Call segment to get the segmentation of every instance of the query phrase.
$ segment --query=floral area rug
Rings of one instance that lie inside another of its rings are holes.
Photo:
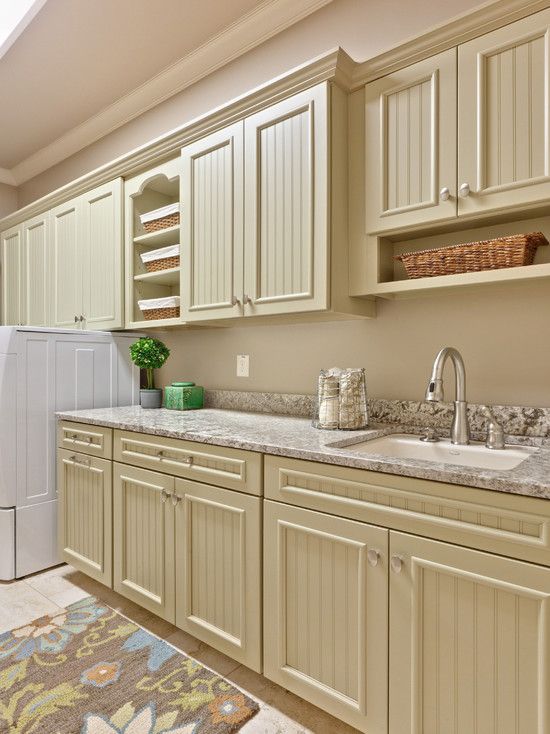
[[[43,617],[32,623],[0,635],[0,731],[12,734],[188,734],[225,734],[238,731],[258,710],[258,705],[224,679],[96,600],[89,596],[54,616]]]

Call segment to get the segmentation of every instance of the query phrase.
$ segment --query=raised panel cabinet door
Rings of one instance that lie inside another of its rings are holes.
[[[366,183],[365,192],[366,232],[371,233],[430,222],[454,218],[457,214],[456,191],[456,101],[457,55],[456,48],[444,52],[390,74],[365,86],[365,165]]]
[[[190,321],[240,316],[243,312],[243,153],[243,123],[239,122],[183,148],[181,188],[184,213],[182,224],[182,262],[186,264],[182,272],[183,283],[182,298],[185,320]]]
[[[23,325],[25,321],[23,288],[24,254],[22,244],[22,229],[20,225],[2,233],[1,237],[2,277],[2,325]]]
[[[81,196],[80,245],[82,263],[83,327],[96,330],[108,330],[123,326],[123,267],[122,178],[117,178]]]
[[[261,673],[261,499],[238,492],[205,485],[177,478],[175,491],[176,513],[176,625],[248,667]]]
[[[550,730],[550,700],[548,696],[548,674],[550,659],[550,569],[452,545],[390,531],[390,734],[473,734],[547,734]]]
[[[82,255],[80,245],[81,199],[74,199],[51,210],[50,215],[51,249],[51,270],[53,301],[53,326],[65,328],[81,328],[80,318],[83,306],[82,291]]]
[[[481,211],[507,208],[547,201],[550,197],[550,108],[548,102],[550,94],[550,10],[544,10],[459,46],[458,127],[459,132],[458,163],[459,205],[459,216]]]
[[[58,531],[59,549],[63,560],[100,582],[108,586],[112,585],[112,462],[63,449],[59,449],[57,461],[58,505]]]
[[[382,734],[387,732],[388,582],[388,533],[385,529],[269,501],[264,501],[264,675],[363,732]]]
[[[166,475],[116,463],[113,466],[113,516],[114,590],[159,616],[173,623],[175,618],[174,595],[174,508],[172,504],[174,479]]]
[[[245,119],[245,305],[245,315],[274,314],[323,310],[329,307],[329,226],[330,211],[328,173],[330,166],[329,116],[330,88],[326,82],[271,106]]]
[[[49,241],[50,237],[49,211],[23,223],[22,230],[22,245],[24,252],[25,271],[23,275],[24,309],[26,317],[26,324],[32,326],[49,326],[51,322],[50,253]]]

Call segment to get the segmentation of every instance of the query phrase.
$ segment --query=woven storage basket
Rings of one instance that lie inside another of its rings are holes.
[[[149,309],[142,312],[145,320],[150,320],[165,319],[179,317],[180,313],[180,307],[168,307],[170,308]]]
[[[178,255],[172,257],[150,261],[145,263],[145,265],[147,272],[156,272],[173,268],[179,267],[180,263],[180,256]]]
[[[405,253],[394,258],[402,262],[409,278],[420,278],[523,266],[533,264],[536,250],[539,246],[550,244],[541,232],[534,232],[487,240],[468,243],[428,250]]]
[[[179,224],[180,218],[179,213],[175,213],[156,219],[142,223],[146,233],[150,233],[158,231],[170,227],[175,226]]]

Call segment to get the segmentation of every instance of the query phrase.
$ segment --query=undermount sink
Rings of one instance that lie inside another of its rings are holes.
[[[504,449],[496,450],[486,448],[484,444],[473,442],[467,445],[453,445],[449,439],[441,439],[436,442],[424,442],[420,440],[419,436],[410,434],[394,434],[374,439],[361,441],[355,444],[340,447],[357,453],[407,459],[418,459],[433,462],[458,465],[476,468],[499,470],[513,470],[538,449],[524,446],[508,446]]]

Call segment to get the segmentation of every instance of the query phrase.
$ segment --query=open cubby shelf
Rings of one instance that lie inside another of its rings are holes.
[[[366,295],[394,298],[440,292],[461,287],[478,287],[492,284],[522,282],[534,279],[550,277],[550,246],[542,246],[537,249],[534,265],[413,279],[408,278],[404,266],[394,258],[403,253],[489,239],[514,234],[541,231],[550,242],[550,216],[534,216],[522,215],[504,222],[468,223],[467,228],[447,227],[433,228],[421,235],[417,232],[372,236],[368,237],[369,259],[369,271],[372,275]]]

